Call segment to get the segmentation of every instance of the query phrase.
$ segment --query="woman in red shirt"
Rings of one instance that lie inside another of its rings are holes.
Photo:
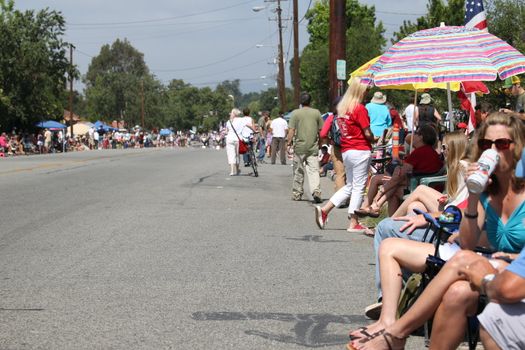
[[[357,215],[353,212],[359,208],[363,199],[363,195],[367,180],[372,148],[371,144],[374,140],[374,136],[370,129],[370,119],[365,106],[361,103],[367,91],[367,86],[361,83],[360,78],[352,78],[345,94],[337,106],[338,119],[331,122],[339,122],[341,133],[341,150],[346,173],[346,185],[337,191],[323,207],[315,206],[316,221],[320,229],[325,229],[328,213],[335,207],[339,206],[349,198],[348,216],[350,220],[347,232],[363,233],[367,228],[359,224]]]

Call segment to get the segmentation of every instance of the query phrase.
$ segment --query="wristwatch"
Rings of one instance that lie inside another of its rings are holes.
[[[480,290],[480,294],[485,295],[486,295],[486,288],[487,284],[493,280],[494,280],[495,276],[495,274],[491,273],[493,274],[488,274],[483,277],[481,281]]]

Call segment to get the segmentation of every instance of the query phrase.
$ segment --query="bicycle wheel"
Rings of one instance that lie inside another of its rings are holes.
[[[251,162],[251,164],[253,171],[255,177],[258,177],[257,163],[254,151],[253,152],[253,148],[250,152]]]

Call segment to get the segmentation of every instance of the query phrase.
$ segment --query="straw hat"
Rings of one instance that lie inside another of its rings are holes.
[[[382,93],[383,92],[378,91],[376,92],[375,92],[372,99],[371,98],[371,103],[382,104],[383,104],[386,102],[387,98],[387,96]]]

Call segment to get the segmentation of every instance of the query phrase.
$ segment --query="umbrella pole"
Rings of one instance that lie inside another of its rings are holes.
[[[412,126],[411,131],[412,131],[411,135],[410,146],[407,154],[408,154],[412,151],[413,145],[413,139],[415,131],[415,117],[417,106],[417,89],[415,90],[414,99],[414,109],[412,121]]]
[[[449,125],[449,131],[454,131],[454,123],[452,111],[452,106],[451,91],[450,84],[451,83],[447,82],[447,95],[448,107],[449,115],[448,113]]]

